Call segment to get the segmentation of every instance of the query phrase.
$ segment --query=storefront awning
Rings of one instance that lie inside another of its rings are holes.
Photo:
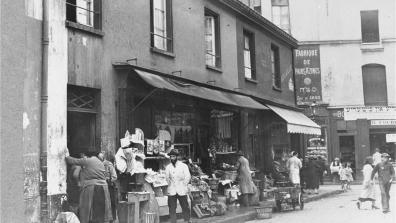
[[[164,89],[175,92],[199,98],[225,104],[246,108],[264,110],[269,110],[265,105],[263,105],[249,97],[241,95],[225,92],[195,85],[181,82],[162,77],[158,75],[135,69],[136,73],[147,83],[152,86],[160,89]]]
[[[297,133],[313,135],[321,135],[321,129],[319,125],[318,125],[302,113],[300,112],[269,105],[266,106],[268,107],[283,119],[287,122],[287,131],[290,133]]]

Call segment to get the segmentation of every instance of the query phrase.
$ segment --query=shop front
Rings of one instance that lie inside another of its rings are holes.
[[[368,106],[364,107],[350,107],[334,109],[329,109],[330,117],[330,123],[331,133],[330,137],[332,158],[339,157],[342,162],[351,162],[354,167],[358,170],[361,169],[364,164],[365,157],[374,154],[376,148],[380,149],[381,153],[385,152],[391,155],[392,160],[395,160],[395,143],[392,137],[396,132],[396,108],[393,106]]]
[[[302,153],[304,146],[303,135],[320,135],[320,127],[300,112],[258,102],[250,97],[233,92],[208,86],[203,86],[149,70],[133,68],[130,72],[119,90],[119,138],[124,141],[127,136],[123,133],[128,132],[141,137],[144,141],[144,148],[136,151],[141,159],[144,172],[151,177],[145,179],[152,182],[161,182],[164,168],[169,162],[166,157],[171,148],[177,148],[180,153],[179,159],[188,164],[192,175],[191,188],[191,204],[196,216],[211,214],[207,207],[210,199],[220,201],[227,200],[227,204],[232,205],[236,203],[239,191],[236,179],[237,172],[233,167],[237,161],[240,150],[249,161],[251,170],[256,176],[266,174],[272,169],[273,161],[277,159],[285,161],[292,150]],[[160,183],[156,186],[152,184],[159,207],[160,216],[167,215],[166,186]],[[132,177],[126,186],[121,188],[122,197],[127,200],[128,192],[139,190],[134,186],[138,179]]]

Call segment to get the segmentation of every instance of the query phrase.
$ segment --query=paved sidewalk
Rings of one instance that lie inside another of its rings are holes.
[[[238,208],[233,208],[227,211],[225,215],[221,216],[217,216],[213,217],[200,219],[194,218],[192,219],[193,223],[239,223],[252,220],[256,218],[256,214],[255,207],[242,207]],[[322,199],[336,195],[342,193],[340,185],[321,185],[319,190],[319,194],[309,194],[311,195],[306,194],[304,199],[306,203]],[[178,222],[185,222],[181,219],[178,219]],[[160,221],[163,222],[168,222],[166,221]],[[354,189],[352,185],[352,190]]]

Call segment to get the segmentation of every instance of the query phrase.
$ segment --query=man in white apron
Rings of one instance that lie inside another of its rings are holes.
[[[301,160],[297,157],[298,155],[298,153],[294,151],[292,153],[292,157],[288,159],[287,163],[286,164],[289,171],[289,177],[291,182],[295,185],[299,185],[300,183],[300,169],[302,168],[302,164]]]

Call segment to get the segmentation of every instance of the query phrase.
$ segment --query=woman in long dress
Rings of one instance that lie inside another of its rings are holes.
[[[249,165],[249,161],[244,157],[242,152],[240,150],[238,154],[239,156],[236,166],[236,170],[238,171],[238,177],[239,181],[240,191],[242,195],[242,205],[245,206],[249,206],[251,203],[252,198],[254,194],[254,186],[251,174]]]
[[[375,206],[375,200],[376,202],[375,196],[375,192],[374,183],[371,179],[371,175],[373,170],[372,163],[373,165],[373,161],[372,157],[367,157],[362,171],[363,173],[363,181],[362,186],[363,184],[363,190],[360,196],[359,197],[358,202],[356,203],[358,208],[360,209],[362,203],[367,201],[371,201],[372,203],[372,209],[377,209],[379,208]]]
[[[88,153],[87,157],[81,158],[75,158],[68,156],[66,158],[66,162],[71,165],[81,166],[80,179],[81,185],[81,189],[79,203],[79,218],[81,223],[89,223],[93,222],[98,223],[102,223],[112,221],[111,202],[105,175],[105,167],[101,160],[97,156],[97,154],[92,153]]]

